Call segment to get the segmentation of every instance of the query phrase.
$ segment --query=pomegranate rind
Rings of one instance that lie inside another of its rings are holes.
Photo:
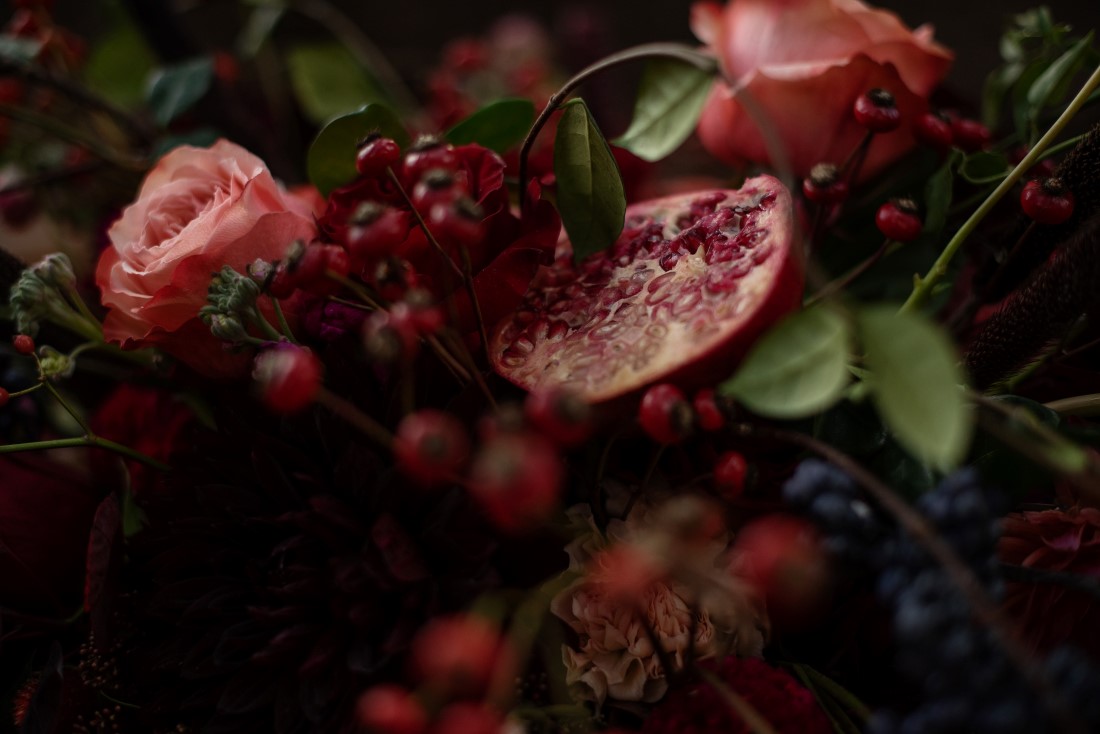
[[[755,340],[784,315],[800,306],[805,268],[800,248],[794,241],[794,216],[790,193],[776,178],[764,175],[748,179],[740,190],[707,190],[641,202],[627,208],[625,229],[613,246],[574,265],[565,257],[537,273],[519,308],[497,326],[490,340],[490,356],[496,372],[526,390],[557,388],[572,391],[590,403],[606,402],[661,380],[689,387],[728,377]]]

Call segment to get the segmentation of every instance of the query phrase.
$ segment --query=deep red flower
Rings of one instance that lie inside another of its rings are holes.
[[[1094,580],[1100,579],[1100,508],[1074,508],[1069,510],[1053,510],[1010,514],[1003,520],[1003,533],[998,548],[1001,562],[1038,570],[1080,574]],[[1058,584],[1013,582],[1007,585],[1004,609],[1020,621],[1025,638],[1035,651],[1046,651],[1064,643],[1073,643],[1096,656],[1100,655],[1100,606],[1090,594]]]
[[[757,658],[738,658],[731,655],[717,664],[709,662],[701,663],[714,671],[730,689],[745,699],[780,734],[827,734],[832,731],[830,723],[811,692],[803,687],[789,674]],[[711,734],[718,731],[727,734],[748,734],[754,730],[736,715],[719,692],[706,683],[695,683],[674,690],[654,709],[643,725],[642,734]]]

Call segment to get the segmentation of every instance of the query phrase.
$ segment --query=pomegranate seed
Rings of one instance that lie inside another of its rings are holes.
[[[809,177],[804,180],[802,189],[804,194],[809,201],[820,204],[836,204],[845,200],[850,192],[848,183],[840,179],[840,171],[834,164],[826,163],[819,163],[812,168]]]
[[[380,178],[386,174],[386,169],[397,163],[401,156],[400,146],[393,140],[376,134],[369,137],[360,144],[356,158],[356,169],[361,175],[372,178]]]
[[[585,441],[591,433],[591,407],[573,393],[555,388],[546,388],[531,393],[527,396],[524,406],[524,411],[527,418],[545,436],[560,446],[569,447],[576,446]]]
[[[991,133],[987,127],[976,120],[964,118],[952,118],[951,123],[951,128],[955,145],[967,152],[975,152],[985,149],[991,141],[992,137]]]
[[[899,127],[901,120],[901,113],[897,107],[894,96],[886,90],[879,88],[874,88],[857,98],[853,106],[854,116],[857,122],[872,132],[881,133],[893,131]]]
[[[914,121],[912,128],[913,135],[919,142],[940,152],[947,152],[953,146],[954,138],[950,121],[943,116],[935,113],[926,113],[917,117]]]
[[[700,428],[705,431],[712,432],[722,429],[726,422],[726,417],[716,400],[716,395],[713,389],[708,388],[698,391],[693,400],[693,404],[696,420]]]
[[[432,734],[501,734],[503,729],[503,723],[499,714],[481,704],[466,702],[459,702],[447,706],[440,712],[433,725]]]
[[[31,336],[23,334],[18,334],[13,337],[12,342],[14,347],[17,352],[23,355],[30,355],[34,353],[35,349],[35,342]]]
[[[426,712],[419,702],[405,689],[397,685],[386,684],[373,687],[362,694],[356,704],[356,721],[369,734],[423,734],[427,729],[428,720]]]
[[[0,407],[3,407],[7,405],[10,399],[10,394],[8,390],[4,388],[0,387]]]
[[[255,358],[253,377],[259,386],[261,399],[268,409],[278,414],[290,414],[299,412],[311,404],[320,388],[322,372],[321,362],[310,350],[290,345],[281,345],[263,352]]]
[[[744,491],[748,467],[745,457],[738,451],[728,451],[722,453],[718,458],[714,467],[714,477],[715,485],[723,495],[729,499],[739,497]]]
[[[466,463],[470,450],[469,441],[462,423],[446,412],[432,409],[424,409],[406,416],[398,425],[393,445],[393,451],[398,468],[407,476],[426,486],[434,486],[454,480]]]
[[[1021,194],[1021,206],[1025,214],[1034,221],[1046,225],[1055,225],[1063,223],[1071,217],[1074,211],[1075,200],[1073,195],[1058,178],[1048,178],[1044,180],[1032,180],[1025,185]]]
[[[884,204],[876,211],[876,224],[881,233],[888,239],[900,242],[908,242],[914,240],[920,235],[923,225],[921,220],[917,215],[917,209],[915,203],[908,199],[897,199]]]
[[[412,643],[409,659],[413,675],[435,695],[445,698],[481,697],[486,693],[495,677],[505,673],[514,666],[514,655],[497,628],[485,619],[470,614],[461,614],[434,618],[418,632]]]
[[[692,409],[681,390],[668,383],[653,386],[647,390],[641,402],[638,412],[638,421],[648,436],[656,442],[665,445],[679,443],[689,435],[693,418]]]
[[[497,527],[506,532],[522,532],[545,520],[556,508],[562,480],[562,468],[555,446],[537,434],[500,432],[484,443],[471,468],[468,489]]]

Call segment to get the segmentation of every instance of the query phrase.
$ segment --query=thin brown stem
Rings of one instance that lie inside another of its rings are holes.
[[[387,173],[406,203],[424,234],[431,245],[438,253],[454,275],[463,280],[463,272],[437,240],[425,221],[413,204],[409,195],[404,188],[395,172],[387,166]]]
[[[323,387],[319,391],[316,398],[317,403],[327,408],[336,415],[359,430],[370,439],[387,449],[392,448],[393,434],[381,424],[349,401],[327,389]]]
[[[892,241],[887,238],[874,253],[846,274],[825,285],[820,291],[805,302],[804,307],[808,307],[831,296],[847,287],[875,264],[885,255]]]
[[[488,361],[489,357],[489,340],[487,330],[479,300],[477,296],[473,278],[471,260],[468,249],[464,245],[461,249],[463,276],[463,283],[472,306],[476,321],[481,342],[482,350]]]

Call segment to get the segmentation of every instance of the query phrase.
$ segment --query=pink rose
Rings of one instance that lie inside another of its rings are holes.
[[[204,304],[212,274],[226,264],[240,271],[256,259],[281,259],[294,239],[311,240],[316,234],[312,202],[305,197],[291,196],[276,182],[261,160],[230,141],[221,140],[209,149],[180,146],[164,156],[147,176],[136,199],[107,232],[112,245],[102,253],[96,275],[103,305],[109,309],[104,326],[106,340],[131,348],[156,346],[205,374],[225,374],[228,368],[219,343],[197,317]]]
[[[853,118],[852,109],[855,99],[872,88],[882,88],[892,93],[902,114],[902,126],[893,132],[875,136],[862,170],[862,177],[872,176],[915,145],[908,121],[925,110],[927,97],[946,74],[954,54],[932,40],[932,27],[925,25],[911,32],[894,13],[870,8],[858,0],[733,0],[724,9],[714,2],[697,2],[692,9],[692,29],[718,58],[727,77],[753,97],[784,146],[795,174],[804,177],[817,162],[841,163],[859,143],[865,131]],[[735,166],[748,162],[773,163],[757,125],[724,84],[716,84],[705,106],[697,131],[704,145],[715,156]]]

